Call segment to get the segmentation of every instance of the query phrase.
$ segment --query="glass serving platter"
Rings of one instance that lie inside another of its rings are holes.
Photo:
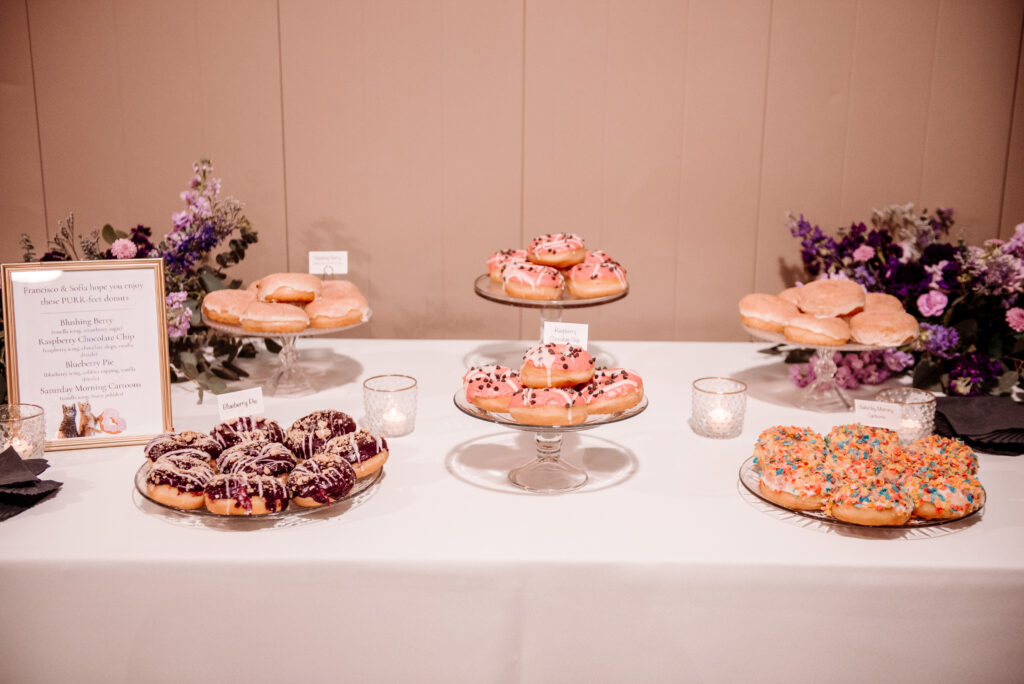
[[[946,525],[968,519],[983,510],[984,504],[976,510],[958,518],[934,520],[929,520],[918,518],[911,518],[907,523],[897,526],[868,526],[839,520],[828,515],[822,511],[808,511],[791,509],[780,505],[766,498],[760,491],[759,487],[760,473],[754,462],[754,456],[750,456],[742,463],[739,470],[739,480],[746,490],[761,501],[783,511],[830,525],[867,529],[913,529]]]
[[[146,461],[140,466],[134,477],[135,488],[145,500],[167,510],[184,515],[210,519],[243,521],[250,520],[283,520],[316,514],[338,507],[343,508],[345,504],[368,492],[378,484],[385,474],[382,468],[371,474],[356,480],[351,491],[339,500],[323,506],[313,507],[303,507],[290,503],[283,511],[261,515],[243,516],[221,515],[210,512],[204,507],[196,509],[182,509],[162,503],[151,498],[147,493],[146,478],[151,465]]]
[[[477,295],[485,299],[502,304],[527,308],[552,309],[580,308],[599,305],[619,300],[627,296],[629,292],[628,283],[625,289],[621,292],[601,297],[587,298],[580,298],[573,295],[567,289],[563,289],[561,297],[555,300],[535,300],[513,297],[505,293],[503,285],[490,280],[488,273],[475,278],[474,289]]]

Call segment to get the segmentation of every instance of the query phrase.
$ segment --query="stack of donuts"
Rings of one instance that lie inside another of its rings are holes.
[[[347,326],[367,320],[369,312],[367,301],[353,283],[345,280],[323,281],[315,275],[299,273],[275,273],[255,281],[246,290],[226,289],[210,292],[202,300],[202,312],[208,318],[216,322],[240,327],[246,331],[277,333],[299,333],[310,327],[320,329]]]
[[[157,436],[145,446],[144,452],[151,465],[146,477],[147,494],[153,500],[175,508],[191,510],[205,507],[210,512],[223,515],[258,515],[280,512],[291,503],[301,507],[319,507],[338,501],[351,491],[357,479],[371,475],[382,467],[389,454],[387,441],[358,427],[349,414],[330,409],[316,411],[297,420],[285,431],[275,420],[261,417],[242,417],[220,423],[207,434],[195,431],[169,432]]]
[[[766,499],[792,510],[820,511],[838,520],[867,526],[900,526],[915,518],[930,520],[955,520],[976,511],[985,504],[985,490],[977,479],[978,461],[972,450],[959,440],[932,435],[902,448],[894,431],[855,424],[835,426],[826,437],[810,429],[791,426],[772,427],[760,435],[755,446],[755,467],[760,469],[759,490]]]
[[[851,341],[859,344],[884,347],[894,347],[908,343],[918,335],[919,325],[915,317],[907,313],[899,299],[885,293],[867,293],[859,283],[845,279],[821,279],[802,286],[788,288],[776,295],[760,293],[748,294],[739,301],[739,309],[742,321],[748,327],[769,332],[783,333],[788,341],[811,346],[839,346]]]
[[[619,413],[635,406],[643,397],[643,381],[634,371],[619,368],[595,370],[595,359],[584,349],[569,345],[549,343],[531,347],[524,355],[524,363],[518,371],[502,366],[482,366],[471,368],[462,378],[467,402],[485,410],[509,414],[513,420],[522,424],[557,426],[582,424],[591,415]]]
[[[624,291],[627,286],[625,269],[605,252],[598,250],[587,250],[583,238],[572,233],[557,233],[539,236],[533,239],[525,249],[511,249],[501,250],[491,255],[487,262],[489,277],[493,282],[502,283],[505,293],[513,297],[535,300],[558,300],[566,287],[576,298],[593,298],[613,295]]]

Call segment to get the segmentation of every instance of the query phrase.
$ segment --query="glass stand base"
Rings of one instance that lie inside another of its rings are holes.
[[[268,396],[302,396],[315,393],[316,389],[312,384],[307,374],[298,361],[298,353],[295,336],[284,336],[282,340],[282,348],[278,355],[280,367],[266,383],[265,392]]]
[[[822,412],[836,412],[853,411],[854,403],[844,390],[836,384],[835,379],[837,368],[833,358],[834,350],[818,348],[811,362],[815,375],[815,379],[804,391],[796,402],[797,408]]]
[[[537,451],[536,458],[510,471],[508,477],[512,484],[531,492],[552,494],[573,491],[585,485],[589,478],[586,472],[561,460],[560,454],[563,437],[559,434],[537,433],[536,438]]]

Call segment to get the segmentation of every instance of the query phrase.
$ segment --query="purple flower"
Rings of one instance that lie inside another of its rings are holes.
[[[875,248],[865,244],[858,247],[853,251],[852,256],[855,261],[865,262],[871,260],[875,255]]]
[[[923,315],[927,317],[932,317],[941,315],[945,308],[948,302],[948,297],[943,293],[935,290],[931,290],[917,298],[917,304],[918,308]]]
[[[895,350],[885,350],[882,352],[884,362],[887,368],[894,373],[902,372],[914,365],[914,358],[912,353]]]
[[[138,249],[134,242],[127,238],[119,238],[112,243],[110,250],[112,256],[117,259],[132,259],[137,255]]]
[[[921,351],[925,351],[939,358],[948,359],[952,358],[959,343],[959,333],[955,329],[935,324],[921,323],[921,330],[918,338],[914,344],[914,348]]]
[[[167,313],[168,335],[170,339],[178,339],[183,337],[189,332],[192,313],[190,307],[184,306],[184,302],[187,297],[187,292],[183,291],[178,291],[166,295],[165,302]]]
[[[794,364],[789,367],[789,375],[792,382],[799,387],[806,387],[814,381],[815,375],[813,368],[809,363],[804,364]]]
[[[949,380],[948,393],[957,395],[970,396],[981,394],[987,384],[994,382],[1002,372],[1002,364],[998,361],[992,359],[986,354],[982,352],[958,355],[953,361],[949,374]]]
[[[1017,307],[1013,307],[1008,310],[1005,317],[1010,328],[1019,333],[1024,333],[1024,309]]]

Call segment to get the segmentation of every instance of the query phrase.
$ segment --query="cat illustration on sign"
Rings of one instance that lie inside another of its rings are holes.
[[[127,427],[127,422],[115,408],[106,408],[99,412],[94,414],[91,409],[91,401],[85,400],[61,405],[62,413],[62,419],[57,432],[58,439],[80,438],[93,437],[105,434],[112,435],[122,433]]]
[[[76,420],[77,406],[73,403],[69,405],[62,405],[62,419],[58,428],[58,432],[57,436],[59,439],[78,438],[78,426]]]

